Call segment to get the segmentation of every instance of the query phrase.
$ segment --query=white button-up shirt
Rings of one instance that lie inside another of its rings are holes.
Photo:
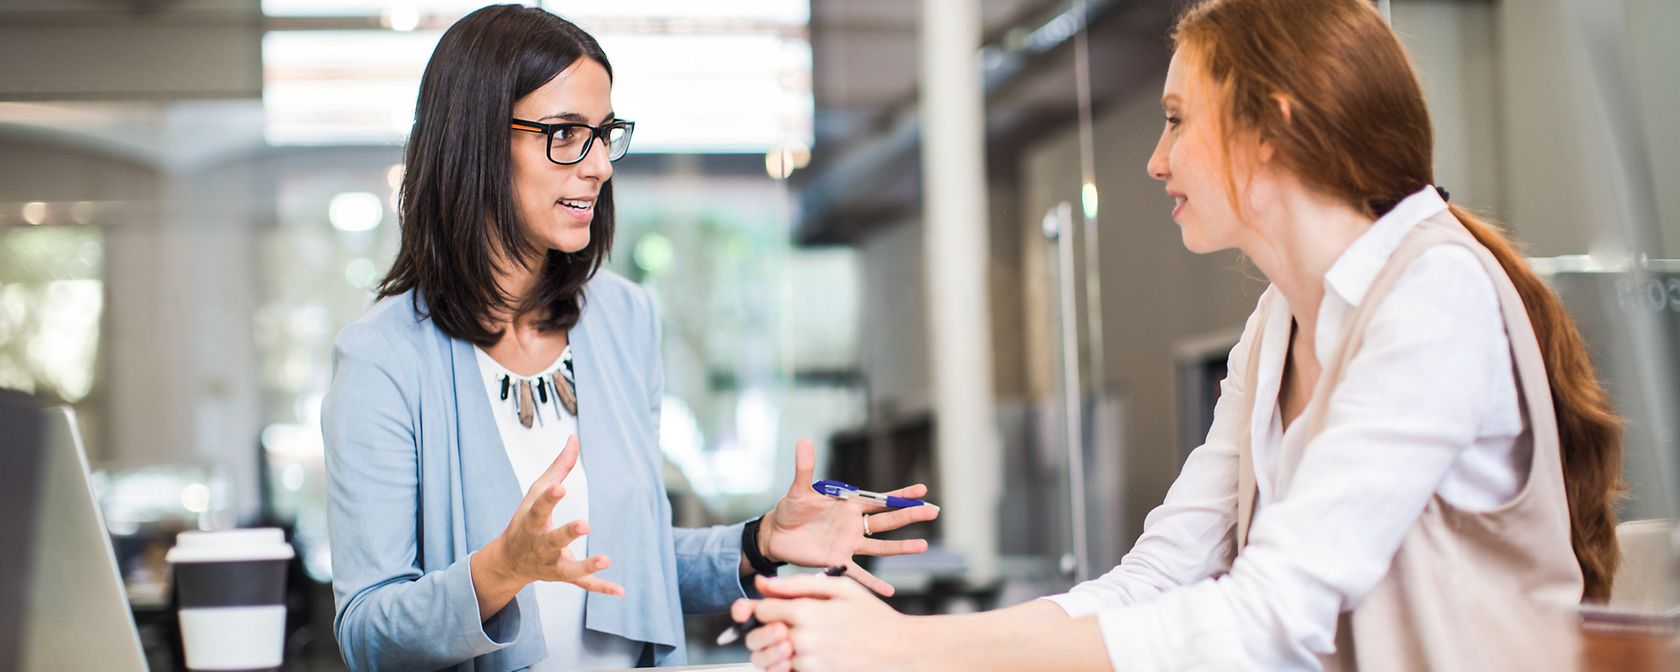
[[[1255,381],[1245,381],[1249,342],[1234,347],[1207,442],[1191,454],[1162,504],[1148,515],[1141,539],[1113,571],[1050,598],[1075,618],[1096,613],[1111,662],[1117,670],[1205,668],[1319,669],[1319,656],[1333,651],[1339,613],[1352,609],[1383,577],[1401,541],[1429,500],[1438,493],[1455,506],[1474,510],[1494,507],[1517,494],[1531,458],[1507,339],[1492,279],[1474,255],[1458,246],[1442,246],[1423,253],[1406,270],[1373,316],[1361,347],[1329,401],[1324,429],[1307,448],[1286,497],[1276,498],[1277,454],[1285,436],[1305,430],[1297,423],[1284,432],[1277,398],[1293,320],[1284,296],[1273,288],[1263,300],[1273,302],[1263,333]],[[1327,361],[1373,280],[1402,240],[1417,224],[1447,208],[1433,187],[1408,196],[1353,243],[1326,273],[1314,345],[1319,362]],[[1249,433],[1259,500],[1245,552],[1233,562],[1239,431]],[[1243,394],[1254,394],[1253,415],[1241,418]]]

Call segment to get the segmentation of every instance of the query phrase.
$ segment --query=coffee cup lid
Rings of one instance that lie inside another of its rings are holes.
[[[284,560],[292,558],[294,554],[293,548],[285,541],[283,531],[277,528],[253,528],[219,531],[191,531],[178,534],[177,543],[166,555],[166,560],[171,563],[217,562],[267,560]]]

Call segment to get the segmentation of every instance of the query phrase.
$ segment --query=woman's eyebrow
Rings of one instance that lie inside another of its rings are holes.
[[[578,113],[570,112],[560,112],[562,113],[552,114],[539,118],[538,121],[547,122],[551,120],[557,120],[587,124],[590,123],[587,117]],[[612,121],[615,119],[615,112],[609,112],[604,118],[602,122],[603,125]]]

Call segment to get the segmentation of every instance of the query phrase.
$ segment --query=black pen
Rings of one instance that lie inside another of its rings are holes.
[[[753,615],[747,621],[735,624],[718,636],[716,640],[716,645],[723,646],[731,644],[741,639],[749,632],[757,628],[761,625]],[[823,575],[833,577],[844,576],[847,570],[846,566],[831,566],[823,570]]]

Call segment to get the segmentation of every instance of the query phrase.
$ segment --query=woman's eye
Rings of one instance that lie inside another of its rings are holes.
[[[1181,118],[1173,115],[1166,115],[1165,120],[1169,128],[1177,129],[1181,122]]]
[[[573,144],[581,135],[581,130],[575,127],[566,127],[556,131],[553,137],[555,144],[562,145]]]

